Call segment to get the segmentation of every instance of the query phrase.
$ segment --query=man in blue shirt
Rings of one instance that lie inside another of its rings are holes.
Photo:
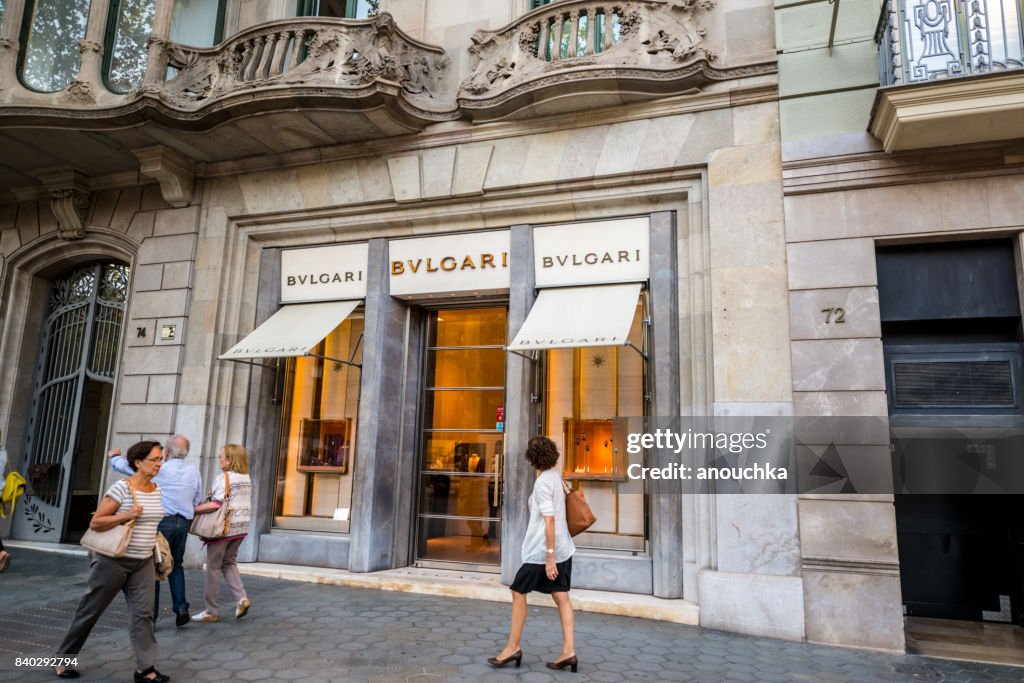
[[[202,501],[202,482],[200,472],[196,466],[185,461],[190,447],[188,439],[180,435],[174,435],[168,441],[164,450],[165,463],[153,481],[159,486],[165,515],[158,528],[168,542],[174,563],[174,567],[168,579],[177,626],[182,627],[190,621],[189,608],[185,593],[184,573],[182,565],[189,527],[194,514],[194,507]],[[116,449],[109,452],[112,469],[127,476],[133,474],[124,456]],[[158,582],[155,594],[155,614],[158,614],[160,589]]]

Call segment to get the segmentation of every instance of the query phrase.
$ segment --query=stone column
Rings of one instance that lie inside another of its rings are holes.
[[[84,39],[79,41],[81,56],[79,71],[76,77],[76,82],[90,88],[96,93],[100,93],[106,90],[102,75],[104,40],[106,30],[108,3],[100,2],[91,2]]]
[[[25,0],[6,0],[2,17],[2,28],[0,28],[0,92],[7,91],[20,87],[17,76],[17,58],[19,50],[19,38],[22,21]]]
[[[250,475],[252,483],[250,532],[239,553],[240,561],[256,561],[259,551],[260,535],[270,531],[274,511],[280,420],[277,390],[284,380],[285,360],[263,360],[264,365],[252,365],[249,388],[250,413],[246,424],[245,443],[250,453]],[[279,310],[281,279],[281,249],[267,248],[261,254],[254,330]],[[277,364],[277,370],[266,366]],[[263,457],[252,457],[258,453]]]
[[[677,279],[678,274],[675,218],[673,212],[659,212],[651,215],[650,242],[650,268],[649,309],[652,320],[649,348],[648,372],[652,378],[650,408],[652,417],[678,417],[680,413],[679,343]],[[656,494],[650,494],[650,525],[654,596],[664,598],[683,598],[683,534],[681,496],[683,484],[675,480],[671,490],[662,482]]]
[[[166,45],[170,38],[173,16],[173,0],[156,0],[156,10],[154,15],[152,31],[148,43],[147,69],[142,84],[142,90],[158,90],[165,79],[168,66],[168,57]]]
[[[502,511],[501,558],[502,582],[510,585],[521,562],[521,547],[529,520],[528,503],[535,477],[534,472],[523,456],[527,443],[533,432],[536,406],[532,399],[534,367],[531,361],[516,353],[508,353],[506,361],[506,400],[503,485],[504,498]],[[526,225],[511,227],[510,265],[511,269],[510,300],[508,318],[509,342],[513,338],[524,322],[536,298],[531,227]]]
[[[414,495],[413,491],[397,489],[401,469],[402,397],[405,339],[406,305],[389,295],[388,240],[378,238],[370,240],[362,371],[356,458],[354,477],[349,569],[354,572],[368,572],[391,568],[394,562],[394,541],[397,525],[397,497]]]

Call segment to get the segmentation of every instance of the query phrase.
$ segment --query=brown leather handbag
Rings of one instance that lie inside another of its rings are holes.
[[[576,536],[589,528],[596,522],[596,518],[585,498],[583,490],[574,490],[562,479],[562,484],[566,495],[565,504],[567,526],[571,536]]]

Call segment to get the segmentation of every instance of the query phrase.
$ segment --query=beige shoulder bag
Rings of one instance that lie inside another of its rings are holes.
[[[217,539],[227,536],[230,519],[229,501],[230,497],[230,485],[229,472],[225,472],[225,498],[221,506],[215,511],[196,515],[191,525],[189,533],[207,539]]]
[[[81,545],[104,556],[115,558],[122,557],[126,551],[131,539],[136,520],[134,518],[124,523],[119,524],[105,531],[96,531],[90,528],[85,533],[80,541]],[[134,487],[129,479],[125,481],[131,493],[134,506],[138,504]]]

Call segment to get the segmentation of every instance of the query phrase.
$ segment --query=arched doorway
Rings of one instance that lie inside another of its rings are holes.
[[[99,499],[105,448],[128,289],[129,266],[112,262],[100,262],[78,267],[50,281],[46,313],[38,343],[38,357],[26,431],[24,471],[31,487],[20,514],[15,517],[16,537],[53,542],[79,540]]]

